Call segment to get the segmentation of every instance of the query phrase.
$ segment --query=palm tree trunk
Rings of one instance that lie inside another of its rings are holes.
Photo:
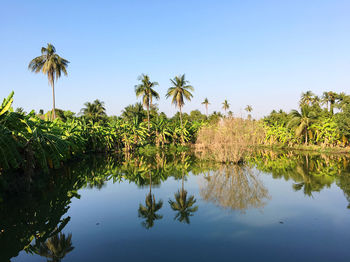
[[[149,105],[147,105],[147,110],[148,124],[148,133],[150,130],[150,114]]]
[[[308,131],[306,128],[305,141],[305,145],[309,144],[308,143]]]
[[[181,129],[183,127],[182,124],[182,107],[181,106],[179,107],[180,113],[180,119]]]
[[[53,101],[53,109],[52,113],[53,119],[52,119],[53,121],[56,117],[55,110],[55,95],[54,84],[54,80],[52,80],[52,87]]]
[[[208,118],[208,105],[206,105],[206,114]]]

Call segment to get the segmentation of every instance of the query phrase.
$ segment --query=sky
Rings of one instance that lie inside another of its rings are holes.
[[[246,105],[253,105],[253,117],[260,118],[275,109],[289,110],[297,107],[301,93],[310,90],[317,94],[330,90],[350,93],[350,0],[229,0],[171,0],[79,1],[62,0],[58,1],[33,1],[0,0],[0,100],[13,90],[15,94],[14,107],[23,107],[26,111],[43,109],[48,111],[52,106],[52,91],[45,75],[32,73],[28,69],[29,61],[39,55],[42,46],[52,43],[60,56],[70,61],[68,68],[68,77],[61,77],[56,84],[56,108],[79,112],[85,102],[97,99],[104,100],[108,115],[119,115],[124,107],[137,101],[133,87],[138,83],[137,77],[142,73],[150,75],[151,80],[159,83],[157,90],[162,98],[157,102],[161,111],[173,116],[177,109],[164,97],[170,85],[170,78],[184,73],[195,90],[193,99],[184,106],[185,113],[198,108],[204,113],[205,109],[201,103],[206,96],[210,100],[209,112],[222,111],[222,102],[227,99],[234,114],[243,116]]]

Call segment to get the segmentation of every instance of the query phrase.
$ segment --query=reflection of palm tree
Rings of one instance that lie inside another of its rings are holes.
[[[183,222],[189,224],[190,222],[189,217],[194,215],[192,214],[198,210],[198,206],[193,206],[196,202],[196,200],[193,195],[187,198],[187,192],[184,188],[184,174],[182,177],[182,189],[178,191],[178,192],[174,194],[175,200],[175,201],[171,200],[171,199],[168,201],[172,209],[177,212],[174,218],[174,219],[180,221],[178,222]]]
[[[157,202],[156,203],[155,198],[151,191],[152,185],[152,177],[150,173],[150,188],[145,200],[145,206],[141,204],[139,206],[138,212],[138,216],[145,219],[146,220],[142,222],[142,225],[147,229],[149,229],[153,227],[154,223],[155,220],[159,220],[163,218],[163,216],[156,213],[158,211],[162,208],[163,204],[163,203],[162,199]]]
[[[47,262],[58,262],[62,260],[67,254],[71,252],[74,248],[72,245],[72,240],[71,242],[72,235],[70,234],[69,233],[67,238],[63,233],[59,233],[59,234],[53,236],[43,243],[40,243],[38,248],[36,251],[37,254],[44,257],[48,258]]]

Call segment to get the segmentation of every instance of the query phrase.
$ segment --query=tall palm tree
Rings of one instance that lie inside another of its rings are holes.
[[[137,97],[138,97],[142,96],[143,104],[143,106],[145,106],[147,110],[148,126],[148,131],[150,131],[150,109],[152,105],[152,101],[153,97],[157,99],[158,101],[159,97],[159,94],[152,88],[160,84],[157,83],[159,82],[151,82],[149,76],[145,74],[143,74],[138,77],[138,80],[142,82],[141,83],[135,86],[135,92]]]
[[[251,119],[251,114],[249,113],[251,113],[253,109],[251,105],[247,105],[245,109],[246,112],[247,110],[248,115],[248,119]]]
[[[172,102],[175,106],[179,108],[180,114],[180,118],[181,128],[183,127],[182,122],[182,109],[184,105],[185,104],[184,99],[186,99],[190,101],[193,96],[191,92],[190,91],[194,92],[194,88],[190,85],[189,86],[189,81],[185,80],[185,74],[179,76],[175,76],[174,79],[170,79],[172,86],[168,90],[166,96],[166,98],[172,97]]]
[[[208,105],[210,105],[209,100],[208,102],[208,98],[205,98],[203,102],[202,103],[204,106],[205,104],[206,112],[207,118],[208,116]]]
[[[301,108],[301,112],[300,112],[296,110],[292,110],[290,114],[292,118],[288,124],[288,126],[292,126],[296,127],[295,133],[297,137],[298,136],[304,135],[305,137],[305,144],[309,143],[308,142],[308,137],[309,129],[310,125],[314,122],[316,118],[316,114],[313,112],[309,106],[302,106]]]
[[[60,262],[67,254],[71,252],[74,248],[72,245],[72,241],[71,240],[72,236],[70,233],[67,237],[62,233],[58,233],[60,234],[55,235],[47,240],[46,242],[42,243],[39,244],[39,246],[35,252],[36,253],[41,256],[45,257],[49,259],[48,262]]]
[[[230,107],[230,105],[226,99],[225,100],[222,104],[223,105],[222,109],[223,108],[225,112],[225,116],[227,111]]]
[[[163,204],[163,202],[164,201],[160,200],[156,203],[155,198],[152,194],[151,187],[152,189],[152,177],[151,173],[149,173],[150,181],[150,185],[149,192],[146,197],[145,202],[145,206],[141,204],[139,206],[138,212],[138,216],[145,219],[146,220],[142,222],[142,225],[147,229],[149,229],[153,227],[155,219],[156,220],[158,220],[163,218],[163,216],[156,213],[162,208]]]
[[[69,61],[63,58],[56,54],[56,50],[54,46],[50,43],[45,47],[41,47],[41,55],[33,59],[28,65],[28,69],[36,73],[42,72],[42,73],[47,75],[49,83],[52,87],[53,101],[53,119],[57,118],[56,117],[55,110],[55,79],[56,81],[61,77],[62,71],[67,76],[67,69]]]
[[[304,93],[302,93],[300,101],[300,106],[308,105],[309,106],[312,102],[314,96],[315,96],[313,92],[309,90],[310,91],[308,91]]]

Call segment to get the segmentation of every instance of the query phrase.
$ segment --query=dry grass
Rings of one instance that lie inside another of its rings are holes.
[[[195,145],[196,153],[203,157],[213,159],[220,162],[226,162],[239,163],[244,161],[244,158],[252,152],[256,146],[263,143],[265,136],[264,130],[261,126],[258,121],[254,121],[240,118],[229,118],[227,119],[223,119],[216,124],[211,126],[204,126],[199,132],[197,140]]]

